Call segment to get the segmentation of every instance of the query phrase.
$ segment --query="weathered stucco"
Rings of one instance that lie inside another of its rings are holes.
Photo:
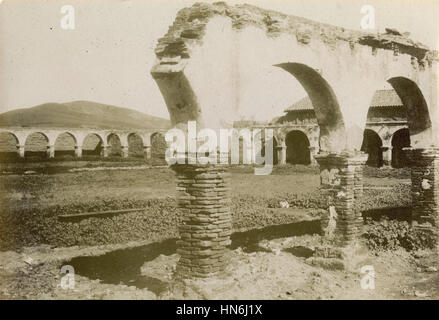
[[[173,125],[182,125],[189,120],[196,120],[200,126],[216,129],[223,127],[235,120],[241,92],[246,90],[246,85],[254,76],[267,81],[265,92],[269,96],[278,82],[273,82],[270,74],[281,69],[295,77],[302,85],[312,100],[321,132],[320,143],[322,151],[360,150],[368,109],[374,93],[388,81],[395,89],[409,109],[409,123],[412,147],[426,147],[438,140],[439,114],[437,106],[437,55],[424,46],[394,32],[379,35],[349,30],[246,5],[229,6],[223,3],[199,4],[181,10],[166,35],[159,40],[155,51],[158,61],[151,71],[165,99]]]

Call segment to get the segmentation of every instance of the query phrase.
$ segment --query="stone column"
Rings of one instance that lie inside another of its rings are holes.
[[[355,201],[361,196],[362,190],[362,167],[365,163],[367,159],[367,155],[360,153],[321,154],[316,155],[316,159],[320,167],[321,188],[323,192],[327,192],[329,201],[329,219],[335,223],[335,227],[331,236],[336,244],[343,247],[352,244],[360,235],[362,224],[362,218],[359,206]]]
[[[279,146],[277,146],[278,154],[278,160],[279,164],[286,164],[286,146],[285,141],[281,141]]]
[[[79,158],[82,157],[82,147],[81,145],[77,145],[76,147],[75,145],[75,157]]]
[[[412,197],[412,217],[417,223],[417,228],[421,228],[433,233],[437,237],[439,237],[439,152],[439,148],[428,148],[424,149],[404,148],[404,151],[409,159],[411,171],[411,179],[412,187],[411,191]]]
[[[144,149],[144,155],[146,160],[152,159],[151,158],[151,146],[149,145],[145,145],[143,149]]]
[[[181,215],[179,228],[180,238],[177,242],[178,247],[177,251],[180,255],[176,270],[176,276],[180,278],[207,277],[214,275],[223,271],[228,264],[227,251],[227,246],[231,244],[230,236],[232,231],[230,208],[230,199],[228,183],[228,175],[223,167],[216,165],[195,165],[177,164],[172,166],[178,177],[178,205]]]
[[[129,150],[128,146],[121,146],[122,157],[125,158],[127,158],[129,155]]]
[[[19,158],[24,158],[25,156],[25,146],[23,145],[17,145],[17,150]]]
[[[53,145],[48,145],[47,150],[47,156],[50,158],[54,158],[55,156],[55,146]]]
[[[392,147],[390,146],[388,147],[381,147],[381,149],[383,153],[383,165],[387,166],[391,166],[392,162]]]

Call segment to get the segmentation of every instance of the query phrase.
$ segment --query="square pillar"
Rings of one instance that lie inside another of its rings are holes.
[[[82,146],[78,145],[76,146],[75,147],[75,157],[79,158],[82,157]]]
[[[281,141],[280,145],[278,146],[277,147],[278,157],[278,161],[280,165],[286,164],[286,146],[284,141]]]
[[[329,220],[332,221],[332,228],[327,235],[328,239],[334,240],[337,245],[342,246],[348,246],[357,240],[360,235],[362,226],[362,218],[360,209],[356,202],[362,195],[363,190],[362,179],[363,172],[362,168],[367,159],[367,155],[360,153],[320,154],[314,156],[320,167],[321,189],[328,194],[329,216]]]
[[[418,223],[418,227],[423,228],[432,232],[439,237],[439,152],[439,148],[426,148],[422,149],[414,148],[403,148],[410,162],[412,189],[411,187],[412,203],[412,219]]]
[[[55,146],[53,145],[48,145],[47,148],[47,154],[48,158],[54,158],[55,156]]]
[[[180,238],[177,242],[178,247],[177,252],[180,256],[176,270],[176,278],[204,278],[223,272],[228,263],[227,246],[231,244],[230,236],[232,232],[232,226],[230,210],[230,199],[228,183],[228,174],[225,168],[217,165],[183,164],[177,164],[172,166],[178,177],[178,205],[181,216],[179,228]]]
[[[318,153],[318,147],[312,146],[309,147],[310,155],[310,161],[311,165],[316,165],[317,163],[316,159],[315,158],[315,157]]]
[[[108,157],[108,146],[102,146],[101,155],[101,156],[106,157]]]
[[[25,146],[23,145],[17,145],[17,150],[19,158],[24,158],[25,156]]]
[[[121,146],[122,157],[125,158],[127,158],[129,155],[129,150],[128,146]]]
[[[386,166],[391,166],[392,164],[392,147],[390,146],[388,147],[381,147],[381,151],[383,152],[383,165]]]
[[[144,148],[144,155],[146,160],[152,159],[151,158],[151,146],[149,145],[145,145]]]

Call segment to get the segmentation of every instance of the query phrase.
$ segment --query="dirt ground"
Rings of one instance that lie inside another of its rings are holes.
[[[252,243],[246,238],[248,234],[234,235],[230,253],[231,261],[225,273],[208,280],[196,280],[176,281],[173,276],[178,257],[174,238],[152,243],[148,240],[96,246],[55,247],[44,244],[0,252],[0,299],[271,299],[439,299],[439,286],[438,257],[433,251],[421,250],[409,252],[403,249],[376,252],[368,251],[358,259],[356,267],[345,270],[328,269],[310,263],[309,257],[322,240],[318,234],[304,234],[299,236],[259,237],[257,233],[270,232],[265,230],[249,230],[252,235]],[[30,197],[35,206],[77,201],[91,201],[99,197],[131,196],[155,199],[175,196],[175,175],[168,169],[140,169],[122,171],[71,172],[51,175],[14,175],[2,176],[3,199],[12,202],[20,202],[23,197]],[[263,194],[274,197],[286,191],[297,194],[311,192],[319,186],[319,175],[311,170],[285,173],[279,172],[269,176],[256,176],[248,169],[232,169],[232,191],[235,196]],[[408,179],[375,178],[367,177],[364,182],[371,188],[389,188],[393,185],[410,183]],[[374,268],[374,289],[363,289],[361,283],[365,276],[360,270],[365,264]],[[69,277],[60,271],[66,264],[74,267],[74,287],[63,287]],[[290,208],[292,214],[297,215],[297,224],[302,223],[306,217]],[[84,192],[85,186],[94,192]]]
[[[439,273],[433,268],[437,263],[432,252],[423,251],[411,254],[403,250],[370,254],[365,257],[364,263],[374,267],[374,289],[362,289],[361,280],[365,275],[358,270],[330,270],[308,264],[304,253],[296,248],[308,248],[319,241],[318,236],[302,236],[304,237],[281,238],[270,241],[261,241],[257,250],[248,250],[238,247],[230,252],[231,261],[226,273],[208,280],[187,280],[183,282],[173,280],[173,275],[178,257],[177,253],[166,255],[162,254],[138,267],[138,275],[126,283],[113,283],[76,274],[74,288],[61,288],[62,278],[61,267],[77,256],[94,258],[103,256],[116,250],[131,250],[145,243],[132,243],[127,245],[80,248],[60,248],[54,249],[42,247],[27,248],[20,254],[13,252],[0,252],[1,269],[0,298],[5,299],[154,299],[350,299],[439,299]],[[130,268],[128,262],[126,268]]]

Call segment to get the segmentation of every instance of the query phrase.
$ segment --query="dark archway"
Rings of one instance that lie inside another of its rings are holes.
[[[143,157],[144,155],[143,147],[144,147],[143,141],[141,137],[136,133],[132,133],[128,135],[128,153],[130,157]]]
[[[68,132],[64,132],[59,135],[58,136],[55,141],[54,148],[55,146],[55,157],[74,157],[75,153],[75,147],[77,143],[76,139],[72,134]]]
[[[427,104],[423,95],[417,84],[411,80],[403,77],[395,77],[388,80],[388,81],[397,93],[406,109],[407,115],[407,119],[409,130],[409,135],[411,139],[412,147],[422,146],[423,147],[427,146],[428,147],[432,144],[431,129],[432,126]]]
[[[399,168],[409,166],[409,163],[407,157],[404,152],[402,148],[410,147],[411,143],[409,129],[400,129],[393,134],[391,143],[392,145],[392,167]]]
[[[1,132],[0,135],[0,160],[3,161],[11,160],[15,160],[18,158],[17,145],[19,144],[19,140],[18,139],[13,133],[9,132]]]
[[[285,139],[286,149],[286,162],[292,164],[301,164],[308,165],[311,163],[310,158],[310,151],[309,149],[310,145],[309,140],[305,133],[301,131],[297,130],[292,130],[287,134]]]
[[[152,165],[167,165],[165,158],[165,153],[167,148],[167,144],[164,135],[158,132],[151,134],[151,157]]]
[[[346,135],[344,122],[338,101],[333,90],[325,79],[314,69],[303,64],[295,63],[283,63],[276,66],[285,70],[294,76],[301,84],[307,93],[312,103],[320,130],[320,145],[322,151],[333,151],[338,152],[346,148]]]
[[[108,135],[107,139],[108,151],[108,155],[111,156],[122,156],[122,150],[121,141],[118,135],[113,133],[112,133]]]
[[[383,164],[383,156],[382,147],[383,143],[379,135],[374,131],[369,129],[365,129],[363,137],[363,142],[361,147],[361,151],[363,151],[368,154],[368,158],[366,164],[373,167],[381,167]]]
[[[82,146],[82,155],[85,156],[102,156],[103,144],[102,138],[98,135],[94,133],[90,133],[84,138]]]
[[[28,135],[25,142],[25,157],[28,158],[33,158],[44,159],[48,157],[47,150],[49,141],[48,137],[44,134],[40,132],[35,132]]]

